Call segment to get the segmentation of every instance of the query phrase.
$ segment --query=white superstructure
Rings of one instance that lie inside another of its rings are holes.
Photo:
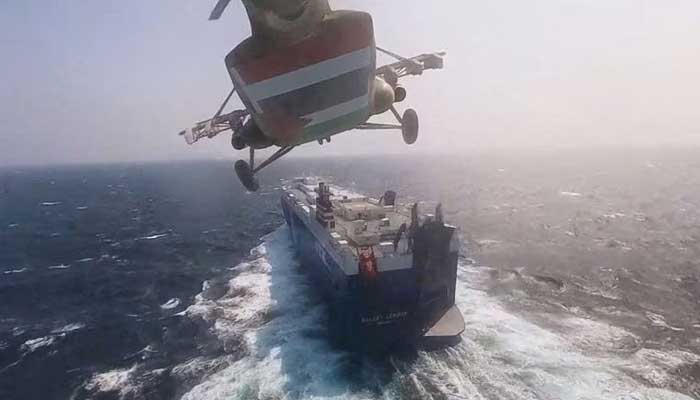
[[[411,212],[410,207],[398,204],[385,205],[384,199],[370,198],[353,192],[335,185],[326,185],[330,192],[329,200],[332,205],[332,211],[321,210],[317,203],[319,178],[299,178],[285,185],[285,195],[292,203],[294,212],[308,227],[319,243],[342,268],[347,275],[358,274],[358,263],[360,252],[371,251],[376,259],[378,272],[411,268],[412,256],[409,249],[407,229],[411,224]]]

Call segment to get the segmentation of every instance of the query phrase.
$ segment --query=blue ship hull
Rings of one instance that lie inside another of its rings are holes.
[[[426,301],[425,293],[422,294],[418,269],[410,265],[403,269],[382,272],[371,282],[364,281],[359,275],[346,275],[341,267],[320,243],[309,228],[283,198],[282,207],[285,219],[289,227],[292,242],[301,261],[302,267],[329,306],[329,330],[332,340],[342,346],[373,352],[391,350],[406,346],[413,346],[442,314],[454,304],[454,285],[451,296],[445,296],[441,293],[432,301]],[[452,282],[456,280],[457,255],[455,251],[448,263],[454,264]]]

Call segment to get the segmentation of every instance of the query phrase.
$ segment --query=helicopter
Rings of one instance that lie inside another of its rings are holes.
[[[331,136],[350,130],[392,129],[401,131],[404,143],[412,144],[417,140],[419,123],[416,111],[408,107],[401,115],[394,105],[406,99],[407,91],[399,82],[400,78],[411,75],[421,75],[426,70],[443,68],[445,52],[428,53],[409,58],[398,55],[375,44],[372,16],[367,12],[331,9],[328,0],[242,0],[251,25],[251,36],[240,43],[225,57],[225,64],[234,85],[212,118],[198,122],[194,126],[179,133],[190,145],[203,138],[212,138],[225,131],[232,131],[231,144],[237,150],[249,149],[248,161],[239,160],[233,165],[239,180],[248,191],[255,192],[260,188],[255,174],[302,144],[316,141],[320,144],[331,141]],[[280,148],[259,164],[255,165],[255,151],[273,146]],[[216,20],[221,17],[230,0],[218,0],[208,19]],[[387,112],[393,113],[396,124],[370,122],[369,117]],[[224,113],[224,110],[236,91],[245,108]],[[377,51],[397,60],[392,64],[376,67]]]

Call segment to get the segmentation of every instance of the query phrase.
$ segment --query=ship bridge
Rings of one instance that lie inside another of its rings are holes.
[[[308,218],[314,218],[330,237],[331,244],[342,253],[352,254],[352,265],[357,263],[358,249],[371,247],[375,257],[386,259],[380,264],[380,270],[392,269],[392,263],[388,258],[404,256],[410,253],[408,242],[407,228],[411,223],[411,208],[394,203],[395,194],[378,199],[364,196],[338,186],[325,184],[319,178],[300,178],[294,180],[286,189],[289,196],[294,198],[296,206],[302,210]],[[396,259],[396,264],[406,265],[405,260]]]

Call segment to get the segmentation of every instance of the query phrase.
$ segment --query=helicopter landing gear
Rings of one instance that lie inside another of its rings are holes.
[[[249,163],[243,160],[237,160],[234,165],[235,171],[241,183],[248,191],[253,192],[257,191],[259,188],[259,183],[255,176],[254,163],[254,150],[251,146],[249,149]]]
[[[254,175],[253,171],[250,166],[246,161],[242,160],[235,161],[234,168],[236,173],[241,183],[248,191],[253,192],[257,191],[259,188],[259,183],[257,179]]]
[[[402,127],[402,136],[405,143],[410,145],[416,142],[418,136],[419,124],[418,118],[417,114],[415,110],[408,108],[404,113],[401,119]]]
[[[295,146],[286,146],[282,147],[261,163],[256,168],[254,160],[255,149],[249,146],[249,162],[242,160],[238,160],[234,165],[235,171],[240,181],[247,190],[251,192],[256,192],[259,188],[259,183],[255,175],[261,170],[283,156],[290,152]]]
[[[405,111],[402,117],[398,112],[394,106],[392,105],[390,109],[400,125],[392,124],[374,123],[366,122],[357,126],[356,129],[367,130],[392,129],[401,130],[404,142],[409,145],[415,143],[418,137],[419,126],[419,122],[417,114],[415,110],[410,108]]]

